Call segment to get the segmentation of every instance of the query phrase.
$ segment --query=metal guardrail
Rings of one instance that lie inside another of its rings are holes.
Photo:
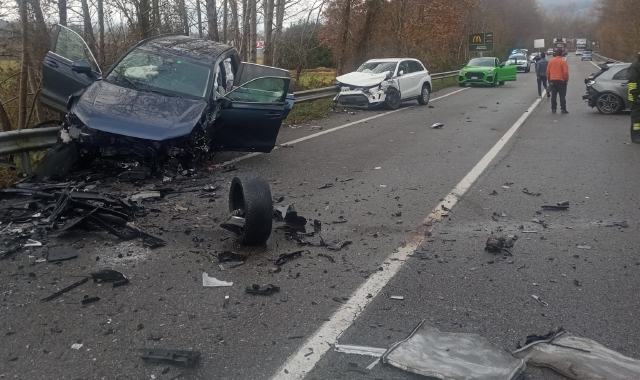
[[[615,63],[619,63],[622,62],[617,60],[611,59],[609,58],[601,55],[597,53],[593,53],[592,55],[596,57],[598,57],[602,59],[602,61],[609,62],[607,61],[617,62]]]
[[[0,132],[0,156],[15,154],[20,154],[21,168],[24,174],[32,174],[29,152],[49,149],[56,143],[59,131],[59,127],[49,127],[45,128],[27,129],[18,131]],[[295,92],[295,103],[302,103],[320,99],[332,97],[338,94],[340,89],[338,85],[317,89]],[[457,76],[460,70],[447,72],[431,74],[432,80],[441,80]]]

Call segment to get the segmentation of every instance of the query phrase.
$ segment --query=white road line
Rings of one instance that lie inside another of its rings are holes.
[[[597,68],[600,69],[600,68],[597,64],[592,61],[588,61]]]
[[[325,322],[278,370],[270,380],[301,380],[314,368],[316,364],[338,339],[340,335],[350,327],[371,301],[398,272],[408,257],[420,246],[436,225],[460,200],[469,189],[488,167],[493,160],[540,103],[542,99],[537,99],[531,106],[475,166],[430,213],[416,230],[407,237],[406,242],[402,245],[384,261],[384,270],[371,275],[331,317],[329,321]],[[307,355],[313,351],[313,355]]]
[[[336,127],[312,134],[304,137],[280,144],[281,145],[292,145],[298,143],[320,136],[362,123],[381,117],[406,110],[412,109],[419,106],[415,105],[413,106],[406,107],[376,115],[352,122]],[[229,160],[222,163],[219,165],[227,165],[248,159],[262,154],[263,153],[255,152],[257,153],[252,153]],[[435,101],[469,89],[470,88],[463,88],[438,97],[432,98],[431,101]],[[275,150],[279,149],[278,145],[274,149]]]

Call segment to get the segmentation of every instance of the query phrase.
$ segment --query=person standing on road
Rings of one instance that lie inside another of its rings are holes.
[[[551,101],[552,113],[556,113],[557,107],[557,96],[560,95],[561,114],[569,114],[566,108],[566,102],[567,84],[569,80],[569,71],[567,62],[563,59],[561,54],[554,52],[554,58],[548,62],[546,73],[547,78],[552,91],[551,96]]]
[[[640,53],[639,51],[637,61],[631,64],[628,70],[628,87],[629,99],[631,102],[631,138],[633,143],[640,143],[640,90],[639,86],[640,80]]]
[[[546,59],[546,55],[543,51],[538,58],[540,58],[536,63],[536,70],[538,89],[538,98],[541,98],[542,94],[542,88],[543,86],[546,92],[548,90],[547,85],[547,68],[549,63]]]

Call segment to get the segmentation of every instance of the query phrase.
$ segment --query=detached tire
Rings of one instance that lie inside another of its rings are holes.
[[[264,177],[256,173],[244,173],[233,178],[229,194],[229,203],[230,213],[240,209],[240,215],[244,215],[245,223],[241,233],[234,233],[235,237],[241,245],[264,245],[270,236],[272,230],[273,210],[273,203],[269,183]]]
[[[68,143],[57,142],[44,156],[38,166],[36,172],[34,179],[37,181],[41,181],[48,177],[62,177],[66,176],[71,168],[77,164],[78,160],[78,149],[76,143],[72,142]]]

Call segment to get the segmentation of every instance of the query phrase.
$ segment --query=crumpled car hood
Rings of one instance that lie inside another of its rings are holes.
[[[84,124],[90,128],[110,133],[144,139],[160,141],[187,135],[191,132],[200,119],[207,104],[202,98],[198,100],[166,96],[159,94],[125,88],[103,81],[98,81],[87,87],[71,110]]]
[[[369,73],[353,72],[337,77],[336,79],[337,81],[346,85],[364,87],[369,87],[377,85],[384,81],[387,78],[388,72],[380,73]]]

